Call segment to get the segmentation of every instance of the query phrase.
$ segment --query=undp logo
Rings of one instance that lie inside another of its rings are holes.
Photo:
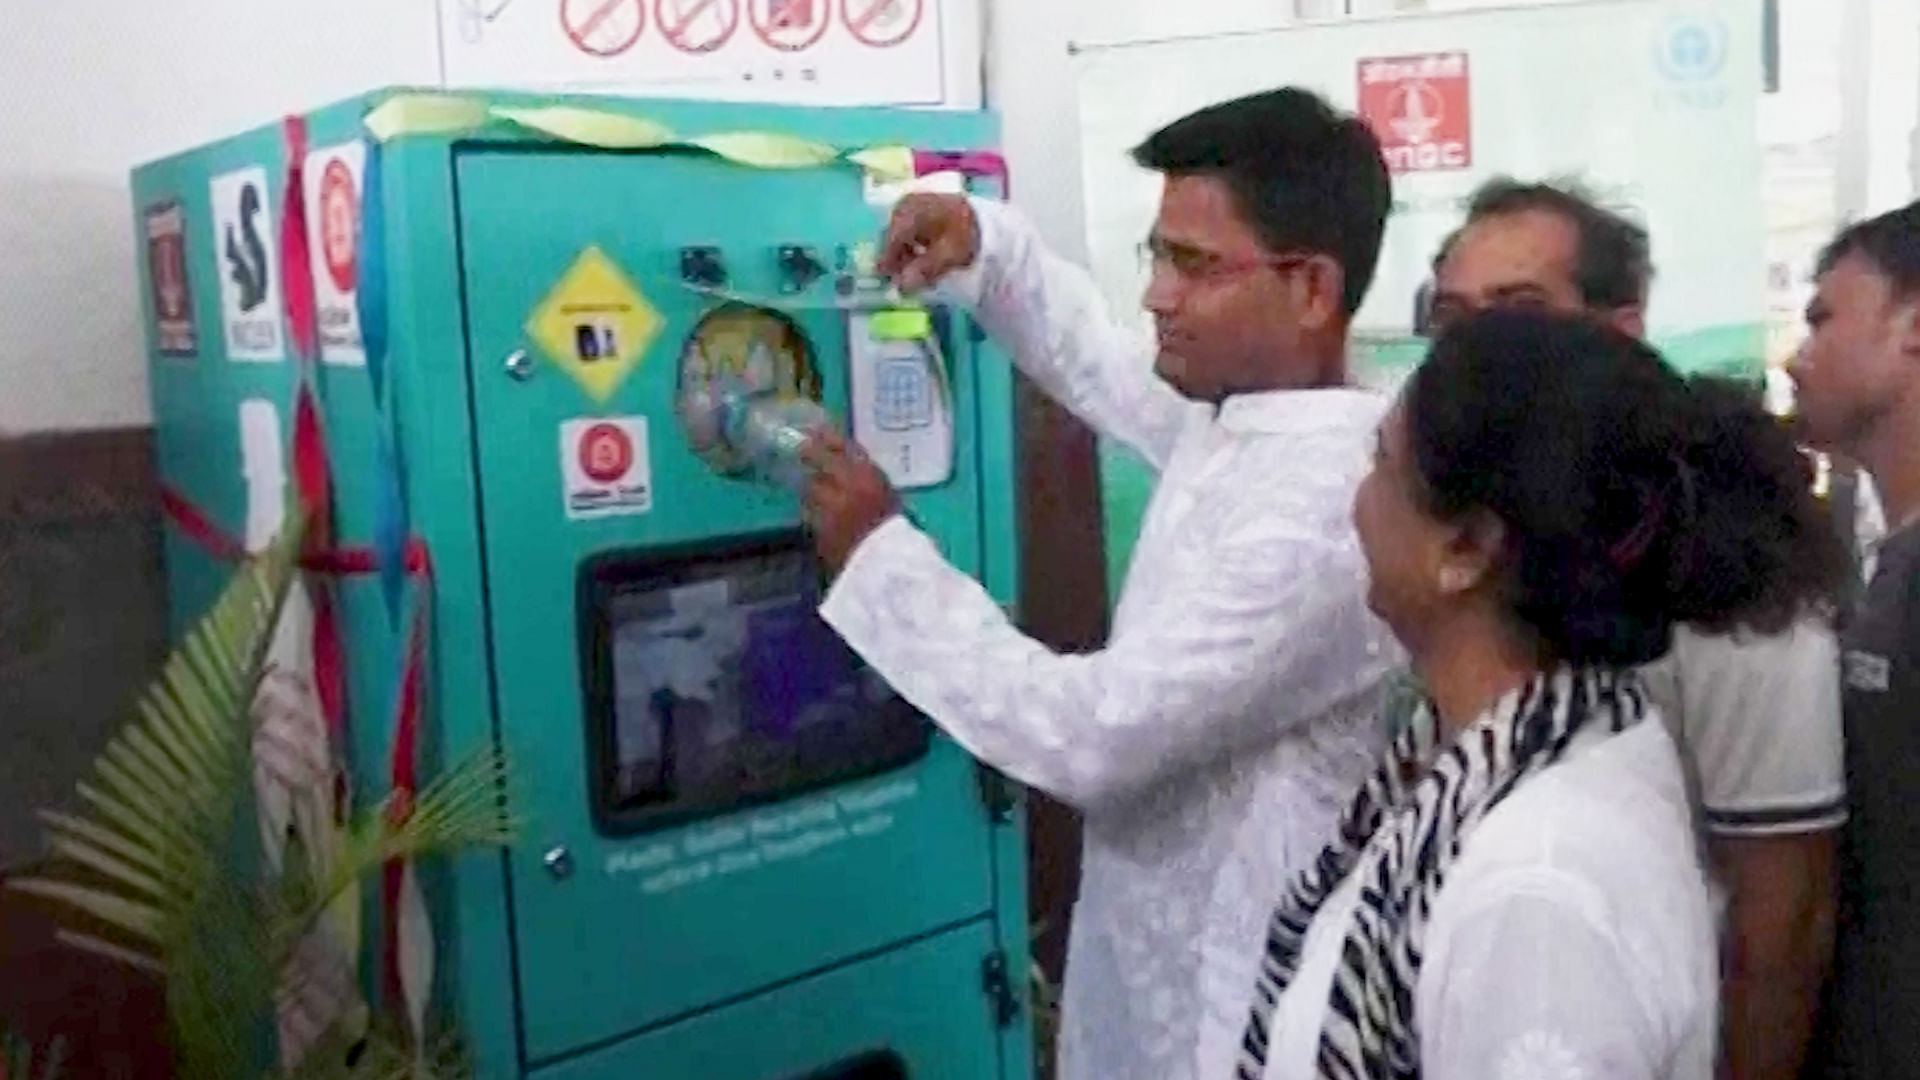
[[[1684,83],[1701,83],[1715,78],[1724,68],[1728,57],[1729,31],[1725,22],[1714,15],[1681,15],[1668,20],[1656,34],[1654,51],[1657,69],[1670,81]]]

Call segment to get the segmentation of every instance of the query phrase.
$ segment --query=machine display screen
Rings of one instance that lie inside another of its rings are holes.
[[[633,832],[680,822],[897,767],[925,753],[931,733],[926,721],[854,655],[816,613],[822,591],[820,570],[798,535],[782,537],[677,558],[607,558],[588,565],[583,585],[589,623],[586,639],[590,728],[597,777],[596,817],[612,831]]]

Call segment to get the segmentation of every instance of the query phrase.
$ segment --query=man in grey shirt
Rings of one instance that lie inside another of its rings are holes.
[[[1847,780],[1851,807],[1843,855],[1839,947],[1812,1077],[1855,1079],[1920,1076],[1920,835],[1915,763],[1920,760],[1920,203],[1850,226],[1822,253],[1817,290],[1806,315],[1811,335],[1793,365],[1798,419],[1808,441],[1858,461],[1880,496],[1887,532],[1862,562],[1866,588],[1845,623],[1843,637]]]

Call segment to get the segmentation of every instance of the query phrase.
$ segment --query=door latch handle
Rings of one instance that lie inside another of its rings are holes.
[[[510,353],[504,362],[504,369],[508,375],[518,381],[525,381],[532,376],[534,369],[534,361],[527,349],[517,349]]]
[[[545,853],[542,861],[549,874],[557,880],[565,880],[572,875],[574,868],[574,860],[569,850],[564,846],[555,846]]]

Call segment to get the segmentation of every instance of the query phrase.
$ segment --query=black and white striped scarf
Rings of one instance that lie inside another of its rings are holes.
[[[1645,711],[1644,691],[1632,672],[1566,668],[1538,676],[1526,687],[1511,693],[1434,757],[1436,724],[1423,701],[1420,717],[1397,736],[1390,755],[1349,805],[1336,839],[1294,882],[1274,912],[1237,1070],[1238,1080],[1262,1080],[1275,1008],[1297,972],[1303,941],[1315,913],[1349,874],[1360,873],[1359,904],[1347,929],[1319,1040],[1316,1075],[1327,1080],[1413,1080],[1419,1076],[1419,1030],[1413,1004],[1428,919],[1454,858],[1477,823],[1527,777],[1559,761],[1573,744],[1616,734],[1639,722]]]

